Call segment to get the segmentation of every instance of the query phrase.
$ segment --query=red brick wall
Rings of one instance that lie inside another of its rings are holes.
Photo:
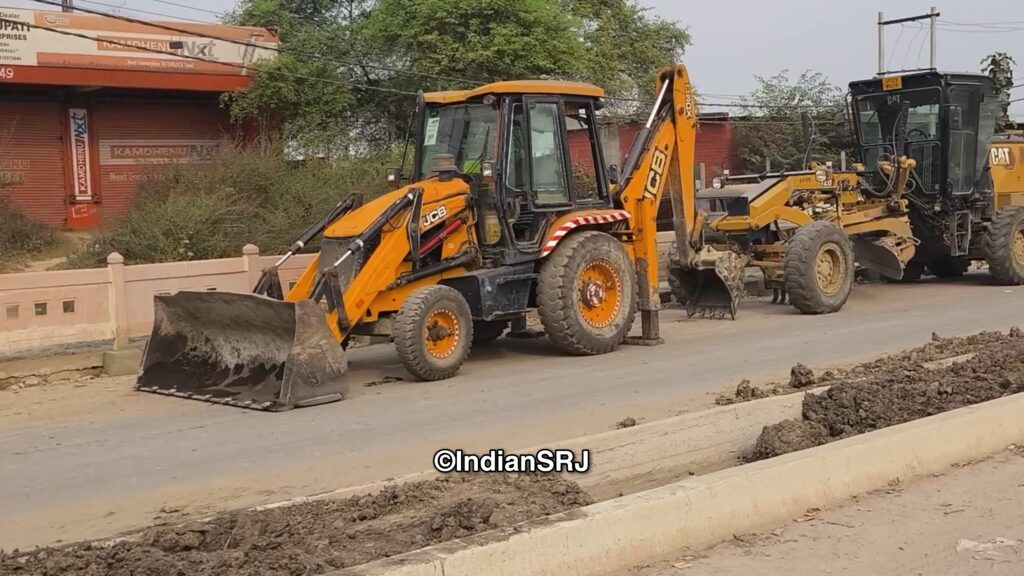
[[[711,120],[701,123],[697,136],[695,156],[695,165],[705,164],[708,179],[721,173],[723,169],[729,169],[734,172],[740,171],[741,166],[736,153],[733,126],[727,121]],[[605,147],[614,146],[617,139],[617,151],[605,150],[606,156],[621,167],[636,135],[643,126],[638,123],[622,124],[617,126],[617,138],[604,137],[602,142]],[[571,158],[576,162],[580,159],[589,157],[589,143],[586,131],[582,130],[569,131],[569,146]]]

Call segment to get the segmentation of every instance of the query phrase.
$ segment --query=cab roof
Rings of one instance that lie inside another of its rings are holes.
[[[516,81],[504,81],[488,84],[469,90],[434,92],[424,94],[425,101],[429,103],[449,104],[467,101],[490,94],[545,94],[588,97],[595,98],[603,97],[605,93],[602,88],[588,83],[563,81],[541,80],[520,80]]]

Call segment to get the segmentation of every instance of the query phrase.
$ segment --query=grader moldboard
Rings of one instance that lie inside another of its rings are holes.
[[[418,99],[415,157],[411,182],[362,206],[349,199],[304,232],[277,265],[265,271],[253,294],[185,292],[155,298],[155,321],[136,386],[140,390],[265,410],[280,410],[338,400],[346,394],[344,345],[355,334],[393,338],[401,363],[416,379],[437,380],[454,376],[473,347],[501,337],[510,324],[523,326],[527,312],[535,309],[552,344],[571,355],[610,353],[626,340],[638,308],[643,322],[638,343],[657,343],[659,305],[656,212],[664,190],[673,196],[675,237],[683,249],[675,273],[691,290],[690,307],[711,307],[735,314],[735,294],[742,288],[743,260],[736,254],[703,246],[692,178],[697,103],[684,65],[661,71],[656,102],[621,171],[605,167],[596,122],[604,91],[589,84],[545,81],[498,82],[467,91],[424,94]],[[322,235],[320,252],[289,291],[282,290],[277,266]],[[585,151],[568,145],[570,132],[589,144]]]
[[[1002,284],[1024,284],[1024,139],[1010,135],[993,136],[999,106],[994,87],[988,76],[926,72],[854,82],[849,85],[852,117],[861,161],[852,171],[834,171],[832,165],[813,164],[805,171],[717,177],[712,188],[698,192],[698,200],[709,210],[708,240],[715,249],[737,251],[761,269],[775,302],[790,303],[801,312],[812,314],[836,312],[844,306],[854,283],[855,264],[894,282],[918,280],[926,270],[939,278],[963,275],[973,260],[986,261],[993,277]],[[673,290],[681,300],[688,297],[676,281]]]

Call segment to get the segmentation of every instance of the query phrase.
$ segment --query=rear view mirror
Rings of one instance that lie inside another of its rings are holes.
[[[962,108],[957,105],[951,105],[949,108],[949,118],[950,130],[955,131],[959,131],[963,130],[963,119]]]

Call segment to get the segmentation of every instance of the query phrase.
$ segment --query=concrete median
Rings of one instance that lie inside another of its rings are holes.
[[[939,471],[952,464],[988,455],[1024,438],[1024,395],[1015,395],[941,414],[764,461],[707,474],[556,515],[335,572],[330,576],[575,576],[619,573],[636,565],[672,555],[682,549],[704,547],[735,534],[767,528],[803,514],[806,508],[828,506],[851,496],[884,486],[891,481]]]

